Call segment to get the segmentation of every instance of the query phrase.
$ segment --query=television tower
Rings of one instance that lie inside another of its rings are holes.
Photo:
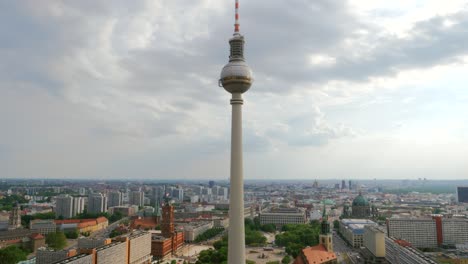
[[[235,0],[235,20],[233,37],[229,40],[230,50],[229,62],[222,68],[219,84],[228,92],[232,94],[230,102],[232,106],[231,145],[230,185],[231,190],[230,194],[229,217],[228,259],[228,264],[245,264],[245,248],[244,205],[243,174],[242,125],[242,103],[243,105],[242,93],[246,92],[251,86],[253,81],[251,70],[245,61],[243,52],[245,40],[239,31],[239,16],[238,11],[239,5],[239,1]]]

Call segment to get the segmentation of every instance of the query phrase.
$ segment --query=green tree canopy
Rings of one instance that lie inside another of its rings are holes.
[[[5,264],[15,264],[19,262],[27,259],[27,253],[16,246],[9,246],[0,250],[0,263]]]
[[[46,242],[48,246],[56,250],[60,250],[64,248],[65,247],[67,243],[65,234],[62,232],[54,232],[56,233],[51,233],[47,234],[46,238]]]
[[[275,239],[275,243],[279,246],[286,247],[286,253],[293,256],[295,259],[302,249],[308,246],[313,246],[318,244],[319,240],[320,227],[320,223],[316,222],[312,222],[311,224],[290,224],[283,226],[284,233],[276,235]]]

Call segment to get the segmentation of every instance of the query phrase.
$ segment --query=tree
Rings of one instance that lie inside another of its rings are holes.
[[[286,247],[286,252],[295,259],[302,249],[308,246],[312,246],[317,245],[319,241],[320,225],[318,222],[314,222],[310,225],[304,224],[288,224],[283,226],[284,233],[276,235],[275,239],[275,243],[279,246]]]
[[[66,238],[71,239],[77,239],[79,235],[79,234],[78,230],[73,230],[75,231],[69,231],[65,232],[65,234]]]
[[[49,233],[46,237],[46,242],[48,245],[50,247],[56,250],[60,250],[64,248],[65,247],[67,243],[65,234],[62,232],[56,232],[54,233]]]
[[[177,264],[177,261],[176,260],[172,260],[171,263],[172,264]]]
[[[334,229],[339,229],[339,220],[335,220],[334,219],[333,224]]]
[[[287,255],[282,259],[281,263],[284,264],[289,264],[291,261],[291,257],[288,255]]]
[[[19,262],[27,259],[27,253],[22,250],[16,246],[10,246],[3,249],[0,249],[0,263],[5,264],[15,264]]]
[[[263,224],[265,225],[261,225],[260,229],[265,232],[270,233],[274,233],[276,230],[276,225],[274,224]]]

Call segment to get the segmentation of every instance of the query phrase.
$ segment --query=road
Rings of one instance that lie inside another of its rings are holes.
[[[361,263],[361,258],[359,255],[359,253],[354,250],[340,237],[334,232],[333,233],[333,249],[336,254],[338,258],[338,263],[346,263],[344,259],[349,259],[351,263],[356,264]]]

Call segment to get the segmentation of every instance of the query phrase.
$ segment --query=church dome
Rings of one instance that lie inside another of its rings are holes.
[[[369,203],[365,197],[360,194],[353,200],[353,201],[352,205],[355,206],[369,206]]]

